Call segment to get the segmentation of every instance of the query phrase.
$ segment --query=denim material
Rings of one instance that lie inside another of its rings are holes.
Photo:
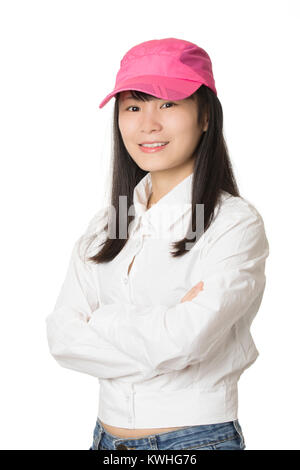
[[[89,450],[243,450],[246,448],[243,434],[239,421],[237,420],[221,423],[206,425],[199,425],[186,427],[182,429],[169,432],[160,433],[140,438],[119,438],[105,431],[98,416],[93,434],[93,443]]]

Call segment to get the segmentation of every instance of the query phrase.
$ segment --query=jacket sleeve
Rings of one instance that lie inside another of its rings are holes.
[[[81,252],[86,240],[86,235],[82,235],[76,242],[73,248],[66,275],[53,311],[46,317],[47,337],[50,353],[61,366],[91,375],[100,378],[114,378],[130,376],[139,376],[140,366],[136,360],[117,348],[101,336],[100,332],[90,326],[90,320],[99,307],[96,283],[94,282],[91,264],[84,262]]]
[[[208,243],[205,258],[199,265],[199,281],[203,279],[204,289],[192,300],[169,307],[161,305],[140,307],[127,303],[117,303],[100,306],[90,322],[90,327],[113,346],[133,358],[137,358],[144,372],[144,378],[150,378],[170,371],[179,370],[198,362],[204,361],[210,357],[222,342],[234,324],[251,309],[252,320],[259,308],[265,287],[265,261],[269,253],[269,248],[261,216],[257,212],[241,211],[239,215],[233,214],[229,221],[216,231]]]

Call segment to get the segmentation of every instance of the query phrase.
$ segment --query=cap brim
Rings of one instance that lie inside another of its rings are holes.
[[[124,81],[116,88],[104,98],[104,100],[100,103],[99,108],[101,108],[113,97],[119,92],[129,90],[135,90],[147,93],[161,99],[166,99],[175,101],[185,99],[194,93],[204,82],[173,78],[161,76],[140,76],[130,80]]]

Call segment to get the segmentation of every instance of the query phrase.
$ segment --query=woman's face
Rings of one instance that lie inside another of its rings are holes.
[[[203,130],[207,130],[207,120],[203,129],[200,126],[197,122],[197,105],[196,100],[188,99],[176,101],[170,101],[156,98],[150,101],[141,101],[133,99],[130,91],[124,91],[120,93],[119,102],[119,127],[125,147],[130,155],[139,167],[145,171],[158,171],[184,165],[194,157],[194,152],[201,136]],[[152,153],[143,152],[139,144],[144,142],[169,142],[162,150]]]

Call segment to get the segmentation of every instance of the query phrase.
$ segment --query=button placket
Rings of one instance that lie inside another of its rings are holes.
[[[132,261],[134,265],[136,256],[140,249],[143,242],[142,238],[140,237],[131,242],[134,249],[129,259],[129,264],[126,264],[126,272],[123,277],[122,280],[122,281],[124,285],[129,285],[130,288],[130,278],[133,265],[132,265],[129,274],[128,271],[130,264],[131,266]]]
[[[141,228],[141,232],[142,236],[150,236],[152,232],[151,227],[148,223],[147,224],[143,224]]]

